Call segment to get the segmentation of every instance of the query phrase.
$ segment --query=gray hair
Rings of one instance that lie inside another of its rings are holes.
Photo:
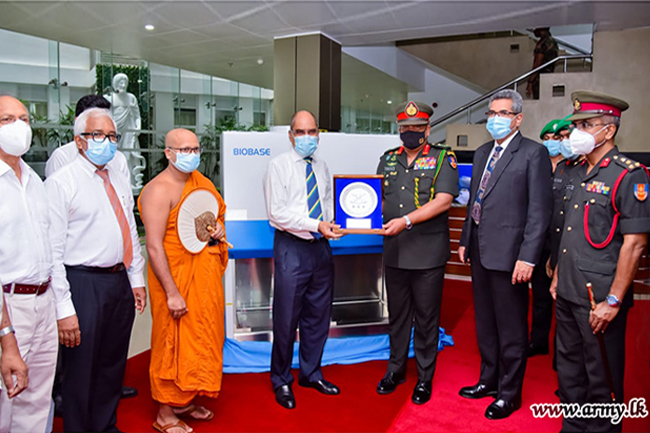
[[[90,118],[108,117],[113,124],[117,133],[117,127],[115,122],[109,110],[101,108],[91,108],[82,112],[76,119],[74,125],[74,135],[79,136],[85,132],[87,121]]]
[[[311,111],[302,109],[303,110],[299,110],[292,115],[290,121],[290,128],[292,131],[295,123],[295,119],[298,114],[302,112],[305,112],[311,115],[313,118],[317,128],[318,130],[318,120],[315,114],[314,115]]]
[[[602,118],[601,119],[604,124],[612,124],[616,126],[616,130],[613,136],[613,138],[616,136],[620,128],[620,117],[611,115],[604,115],[600,117]]]
[[[505,89],[496,93],[490,97],[489,102],[489,106],[496,100],[503,99],[507,99],[511,100],[512,107],[511,108],[512,112],[517,113],[521,113],[523,108],[523,99],[521,95],[517,92],[513,90],[509,89]]]

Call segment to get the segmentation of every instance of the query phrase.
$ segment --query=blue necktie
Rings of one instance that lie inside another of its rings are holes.
[[[308,211],[309,217],[321,221],[323,220],[322,210],[321,207],[318,189],[317,180],[312,167],[312,157],[303,158],[306,162],[306,181],[307,191]],[[316,232],[312,234],[315,239],[319,239],[323,236],[320,233]]]
[[[500,146],[496,146],[493,153],[491,158],[481,180],[475,201],[472,208],[471,216],[474,221],[477,225],[479,224],[481,215],[482,207],[482,200],[486,190],[488,182],[499,158],[499,154],[503,148]]]

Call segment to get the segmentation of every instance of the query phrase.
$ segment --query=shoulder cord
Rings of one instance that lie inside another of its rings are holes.
[[[435,183],[440,172],[442,165],[444,162],[444,158],[446,153],[446,149],[443,149],[438,158],[436,169],[432,183],[430,191],[430,196],[428,201],[432,201],[435,194]],[[414,193],[414,199],[417,210],[421,207],[419,200],[419,177],[415,177],[414,182],[415,186]]]

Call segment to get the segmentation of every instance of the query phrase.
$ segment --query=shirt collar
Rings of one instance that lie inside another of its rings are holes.
[[[75,161],[83,170],[88,176],[90,178],[94,177],[95,172],[98,168],[88,160],[84,157],[83,157],[81,153],[78,153],[78,154]]]
[[[4,161],[0,160],[0,176],[2,176],[8,172],[9,171],[11,171],[11,167],[7,164]]]
[[[498,146],[502,147],[502,151],[504,151],[514,138],[519,134],[519,130],[518,130],[508,138],[502,143],[498,144],[496,140],[494,140],[493,145],[493,150]]]
[[[20,158],[19,163],[21,170],[21,177],[22,175],[21,184],[25,187],[28,182],[30,176],[32,171],[30,167],[24,162],[22,158]],[[4,161],[0,160],[0,177],[8,173],[13,173],[13,169]]]
[[[292,161],[295,162],[304,161],[305,158],[304,158],[299,154],[298,153],[292,145],[291,151]],[[316,156],[317,150],[315,153],[311,155],[312,161],[313,162],[317,162],[318,160],[317,154]]]

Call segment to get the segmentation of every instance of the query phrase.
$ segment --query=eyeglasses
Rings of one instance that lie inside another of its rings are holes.
[[[428,125],[403,125],[399,126],[399,132],[415,131],[416,132],[424,132],[426,129]]]
[[[99,142],[104,142],[107,138],[112,144],[117,144],[121,138],[121,134],[106,134],[102,132],[85,132],[80,134],[80,136],[85,137],[91,136],[94,141]]]
[[[511,111],[505,110],[501,110],[497,112],[497,111],[490,110],[484,113],[488,118],[492,118],[496,116],[501,117],[513,116],[519,114]]]
[[[192,154],[200,154],[203,149],[200,145],[199,147],[186,147],[180,148],[166,147],[171,150],[176,151],[181,154],[187,155]]]
[[[606,126],[609,124],[599,123],[593,123],[593,124],[586,121],[576,121],[578,122],[574,122],[575,127],[580,130],[584,131],[588,129],[591,129],[597,126]]]
[[[21,115],[21,116],[17,118],[16,116],[10,115],[5,115],[1,117],[0,118],[0,125],[6,125],[12,123],[14,123],[18,118],[26,123],[30,123],[30,119],[29,115]]]
[[[317,136],[319,131],[316,129],[302,130],[304,129],[295,129],[297,130],[292,130],[291,132],[294,137],[298,137],[306,135],[313,136]]]

